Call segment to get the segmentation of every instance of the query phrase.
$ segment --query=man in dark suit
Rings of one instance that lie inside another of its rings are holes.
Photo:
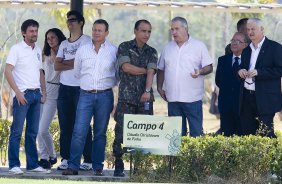
[[[247,21],[247,27],[248,35],[252,43],[242,52],[240,71],[239,69],[238,73],[241,79],[240,98],[240,122],[243,134],[244,135],[254,134],[258,133],[270,137],[275,137],[273,124],[273,120],[275,113],[281,110],[281,87],[282,65],[282,46],[278,43],[269,39],[264,36],[264,28],[260,19],[252,18]]]
[[[221,132],[226,136],[230,136],[234,134],[240,134],[239,113],[239,97],[240,81],[237,74],[241,61],[240,57],[241,57],[242,50],[248,46],[248,36],[242,33],[236,32],[233,37],[231,41],[231,49],[232,53],[219,57],[218,62],[215,79],[216,84],[219,88],[218,104],[220,115],[220,128]]]

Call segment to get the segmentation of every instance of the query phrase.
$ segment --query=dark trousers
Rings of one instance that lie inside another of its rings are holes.
[[[123,171],[124,169],[124,167],[122,159],[123,151],[121,147],[121,145],[123,142],[123,126],[124,114],[142,114],[153,115],[153,105],[152,101],[150,104],[150,108],[148,111],[144,110],[144,104],[142,103],[136,105],[124,102],[118,102],[116,110],[114,116],[115,122],[116,120],[115,131],[115,139],[113,145],[113,154],[115,157],[115,170],[119,170]]]
[[[276,137],[274,133],[273,119],[275,114],[260,114],[257,109],[255,92],[251,94],[248,90],[244,89],[243,95],[242,108],[241,107],[240,121],[242,133],[242,135],[248,135],[252,134],[253,135],[258,134],[269,137]]]
[[[67,159],[67,161],[70,157],[70,149],[72,136],[75,122],[77,106],[80,92],[80,87],[67,86],[60,83],[58,99],[57,100],[58,116],[60,128],[60,154],[63,159]],[[92,145],[92,139],[91,126],[88,131],[83,153],[84,158],[84,162],[88,163],[92,163],[91,157]]]
[[[220,129],[224,136],[241,135],[240,125],[239,118],[240,120],[238,113],[230,112],[224,112],[220,113]]]

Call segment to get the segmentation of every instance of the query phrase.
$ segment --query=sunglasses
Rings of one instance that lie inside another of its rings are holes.
[[[71,23],[76,22],[79,20],[76,18],[69,18],[71,19],[67,19],[67,23]]]

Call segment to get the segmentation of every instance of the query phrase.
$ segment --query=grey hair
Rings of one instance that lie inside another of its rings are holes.
[[[251,23],[255,23],[258,27],[264,28],[262,20],[258,18],[249,18],[247,22],[247,24]]]
[[[184,28],[188,31],[188,24],[186,19],[182,17],[176,17],[172,19],[171,22],[173,23],[179,21]]]

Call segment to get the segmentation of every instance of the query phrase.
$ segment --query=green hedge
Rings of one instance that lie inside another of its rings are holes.
[[[201,182],[205,181],[212,176],[219,179],[223,183],[234,180],[238,183],[263,183],[267,182],[267,176],[274,172],[281,181],[282,174],[282,138],[279,134],[277,139],[273,139],[259,136],[247,136],[241,137],[237,136],[231,137],[225,137],[221,135],[215,136],[206,135],[204,136],[195,138],[187,137],[183,137],[181,151],[177,157],[145,155],[138,153],[134,157],[137,161],[135,165],[136,171],[132,179],[133,181],[152,182],[179,182],[183,183],[192,182]],[[169,166],[169,157],[171,160],[171,166]],[[138,160],[143,160],[140,164]],[[218,181],[214,183],[219,183]]]
[[[236,181],[233,183],[263,183],[268,182],[265,177],[271,172],[276,174],[281,182],[282,176],[282,135],[277,131],[277,139],[273,139],[259,136],[248,136],[240,137],[238,136],[230,137],[207,135],[195,138],[187,137],[183,137],[181,151],[178,156],[174,157],[153,155],[148,154],[136,153],[133,156],[134,170],[131,180],[141,182],[179,182],[183,183],[194,182],[203,182],[211,177],[221,179],[214,183],[226,183],[226,181]],[[3,165],[6,161],[7,149],[7,144],[11,122],[4,120],[0,120],[0,139],[1,161]],[[105,167],[113,168],[112,144],[114,139],[114,134],[112,130],[108,130],[107,135],[106,160]],[[58,122],[53,122],[50,129],[54,140],[56,151],[59,151],[59,129]],[[123,159],[128,160],[129,156],[127,153]]]

